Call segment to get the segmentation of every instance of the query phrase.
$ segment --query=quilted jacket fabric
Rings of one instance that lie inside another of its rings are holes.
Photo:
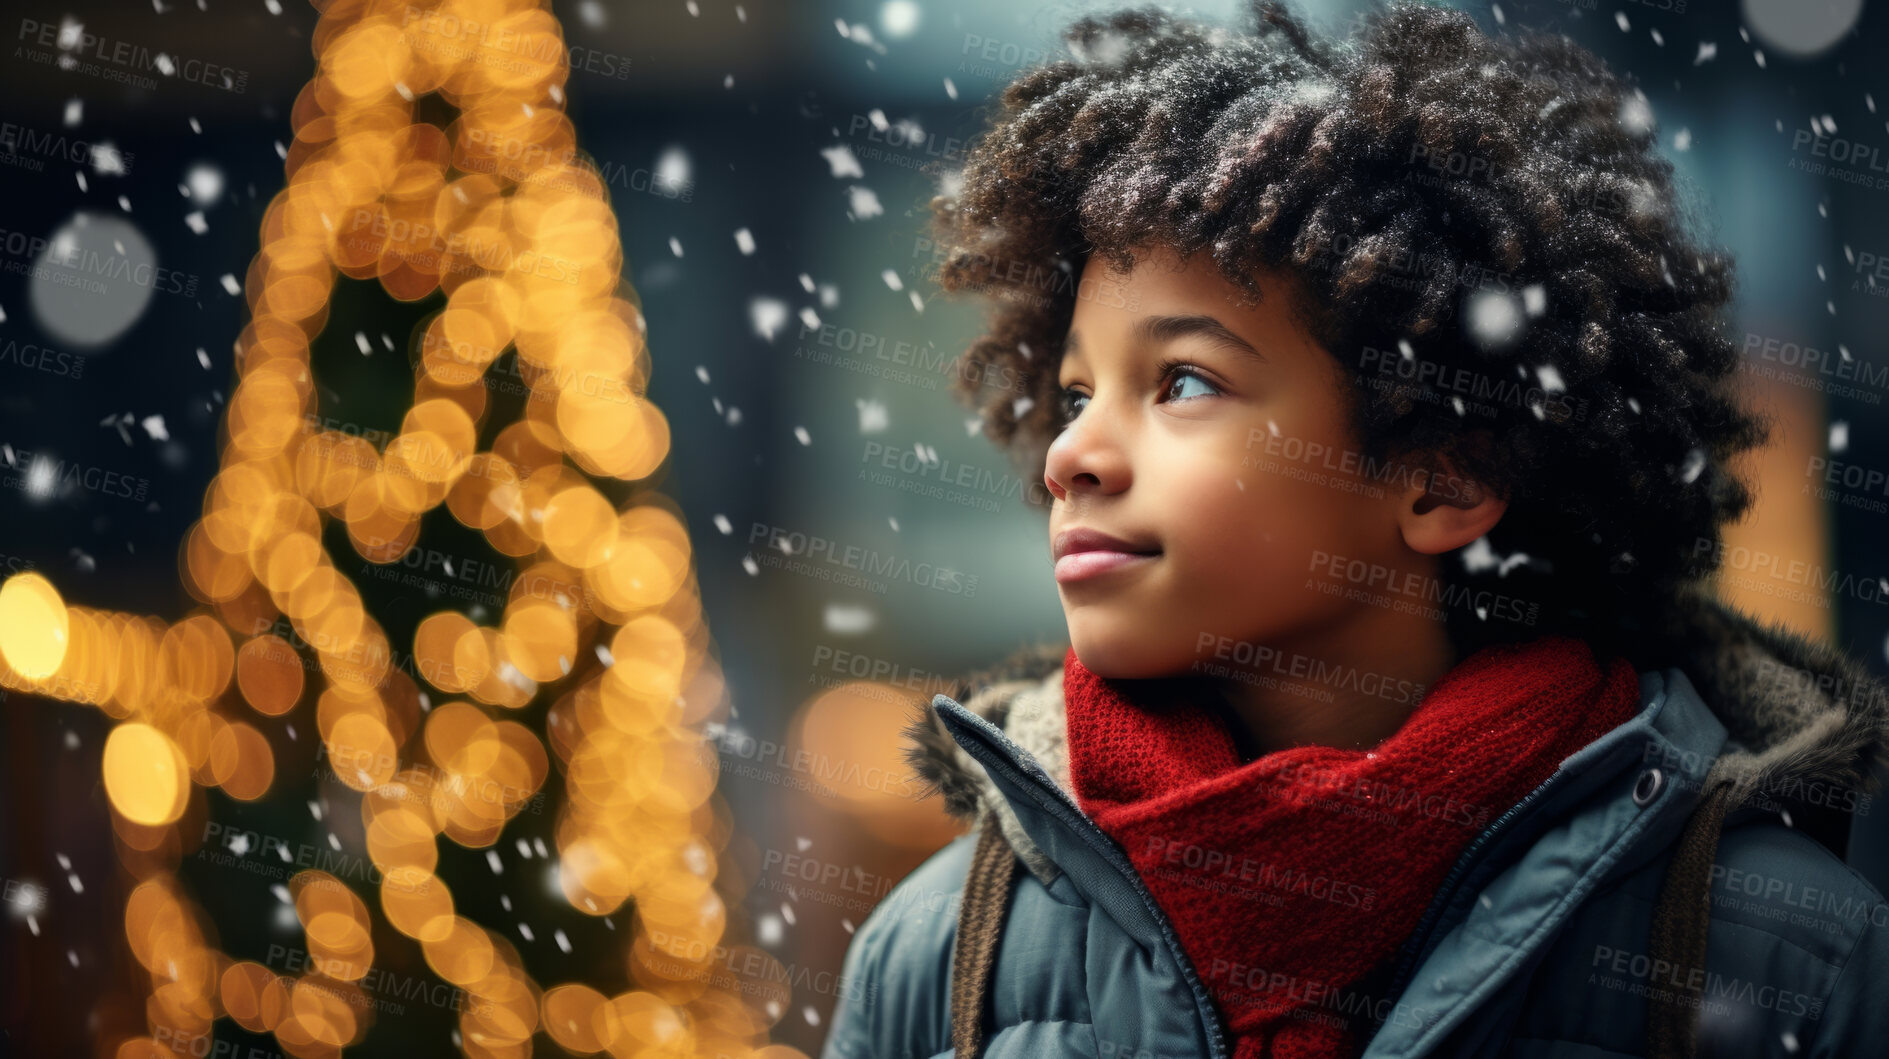
[[[1383,983],[1326,1001],[1333,1017],[1363,1018],[1370,1034],[1365,1059],[1441,1056],[1588,1059],[1646,1055],[1655,999],[1695,997],[1697,1056],[1859,1057],[1889,1054],[1889,904],[1817,837],[1872,807],[1862,777],[1883,747],[1889,696],[1849,658],[1702,600],[1691,615],[1676,665],[1641,672],[1639,714],[1566,760],[1551,778],[1473,839]],[[1228,1054],[1216,1010],[1168,923],[1118,847],[1081,812],[1069,792],[1062,742],[1060,645],[1024,651],[1015,671],[957,698],[935,695],[908,752],[957,817],[1000,834],[1022,864],[990,966],[981,1020],[984,1056],[1217,1057]],[[941,848],[886,896],[856,932],[822,1059],[952,1056],[952,974],[960,911],[977,830]],[[1682,832],[1705,793],[1720,785],[1737,794],[1695,899],[1707,903],[1702,965],[1664,960],[1653,941],[1656,907]]]

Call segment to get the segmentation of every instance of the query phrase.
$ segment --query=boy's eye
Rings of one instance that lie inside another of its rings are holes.
[[[1214,395],[1221,392],[1216,385],[1189,367],[1181,366],[1173,370],[1172,380],[1163,394],[1175,399],[1187,399],[1193,397]],[[1184,384],[1191,381],[1205,388],[1205,392],[1184,393]]]
[[[1198,370],[1184,363],[1162,365],[1163,377],[1169,380],[1161,394],[1171,400],[1187,400],[1199,397],[1221,395],[1223,391]],[[1078,415],[1089,400],[1089,396],[1064,386],[1059,392],[1061,424],[1066,426]],[[1195,384],[1190,391],[1189,383]]]
[[[1077,402],[1085,403],[1088,399],[1087,395],[1079,393],[1067,387],[1062,387],[1059,393],[1062,423],[1066,424],[1073,420],[1080,411],[1083,405]]]

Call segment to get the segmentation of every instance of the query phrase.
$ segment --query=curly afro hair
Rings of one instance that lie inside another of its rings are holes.
[[[1134,249],[1158,243],[1188,255],[1205,249],[1224,276],[1257,301],[1261,273],[1288,277],[1294,315],[1345,368],[1362,457],[1446,451],[1464,476],[1493,489],[1511,505],[1488,539],[1442,563],[1447,591],[1492,592],[1527,603],[1532,622],[1489,620],[1473,607],[1447,607],[1450,638],[1459,651],[1561,631],[1587,640],[1603,655],[1625,652],[1670,616],[1672,600],[1715,569],[1720,525],[1741,516],[1753,500],[1728,461],[1769,438],[1770,423],[1734,399],[1738,353],[1720,317],[1732,294],[1732,261],[1689,235],[1644,94],[1567,37],[1529,32],[1487,36],[1466,13],[1409,2],[1371,9],[1339,41],[1318,36],[1276,2],[1256,2],[1239,29],[1179,20],[1153,7],[1080,19],[1062,34],[1069,56],[1026,71],[1008,84],[955,179],[931,203],[938,287],[992,297],[989,322],[951,388],[1032,481],[1042,480],[1045,450],[1062,427],[1057,368],[1085,263],[1096,254],[1121,271],[1134,267]],[[985,389],[987,378],[1023,379],[1023,394]]]

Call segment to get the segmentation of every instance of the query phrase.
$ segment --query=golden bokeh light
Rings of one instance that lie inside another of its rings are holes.
[[[107,794],[114,809],[132,822],[146,826],[159,826],[175,822],[182,814],[189,796],[189,765],[177,744],[167,734],[148,724],[132,722],[116,726],[107,739],[103,753],[101,770]]]
[[[0,654],[14,671],[29,679],[42,679],[56,672],[65,658],[68,645],[69,619],[67,609],[54,586],[41,575],[26,573],[10,578],[0,588]]]
[[[100,761],[121,863],[137,878],[125,906],[125,943],[148,976],[144,1033],[106,1046],[121,1058],[216,1053],[216,1022],[225,1017],[299,1059],[337,1057],[368,1034],[376,941],[414,946],[433,975],[469,994],[457,1027],[466,1056],[529,1056],[537,1033],[576,1054],[791,1056],[765,1039],[792,989],[708,975],[703,958],[665,958],[656,936],[708,952],[731,952],[730,908],[714,887],[726,832],[703,725],[726,716],[725,692],[700,606],[688,534],[673,503],[650,487],[671,456],[668,418],[647,396],[653,362],[606,187],[564,111],[570,64],[558,19],[530,0],[449,0],[424,10],[371,3],[316,3],[315,72],[293,104],[282,186],[262,212],[259,250],[241,279],[250,317],[238,338],[218,471],[177,551],[180,580],[198,606],[173,622],[69,605],[44,576],[23,573],[0,585],[0,686],[94,707],[114,721]],[[211,917],[188,898],[174,868],[206,815],[303,785],[293,728],[318,735],[325,798],[359,798],[360,828],[342,827],[379,875],[374,893],[319,870],[289,880],[308,965],[293,975],[219,952]],[[578,982],[543,990],[506,938],[462,914],[440,870],[440,841],[491,849],[523,809],[553,805],[558,885],[570,906],[592,917],[628,910],[622,945],[632,981],[613,996]],[[397,430],[380,434],[325,421],[312,350],[347,337],[324,333],[340,281],[368,284],[425,314],[412,331],[413,387]],[[507,572],[498,611],[441,598],[409,637],[384,627],[353,578],[405,574],[423,528],[453,519],[497,556],[449,556]],[[522,383],[523,414],[498,424],[486,376],[503,361]],[[520,710],[550,700],[540,732]]]

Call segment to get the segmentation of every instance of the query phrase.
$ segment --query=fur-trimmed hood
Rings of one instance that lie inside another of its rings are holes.
[[[1731,740],[1712,768],[1712,782],[1729,781],[1737,802],[1762,797],[1793,805],[1805,789],[1866,790],[1872,766],[1889,748],[1889,690],[1850,655],[1775,624],[1765,625],[1700,590],[1682,596],[1666,629],[1634,653],[1648,665],[1679,667],[1726,729]],[[1062,681],[1067,644],[1038,642],[1019,649],[994,666],[964,676],[947,695],[998,727],[1066,791],[1069,787]],[[926,791],[940,794],[947,812],[970,825],[987,812],[995,814],[1010,844],[1031,872],[1047,884],[1059,871],[1024,833],[1008,803],[983,770],[948,733],[927,701],[904,731],[906,759]]]

